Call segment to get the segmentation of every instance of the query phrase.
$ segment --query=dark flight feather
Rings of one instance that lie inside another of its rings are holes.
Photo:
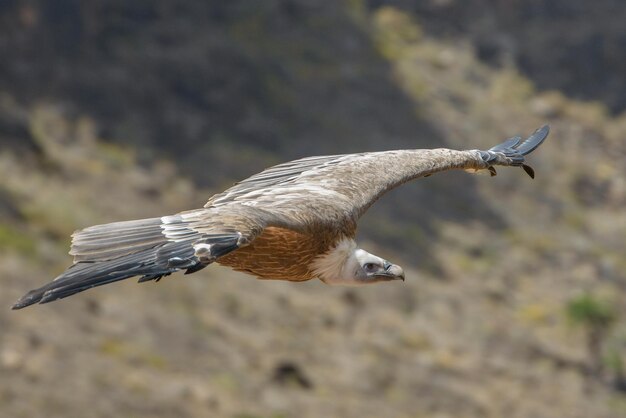
[[[75,264],[51,282],[37,289],[30,291],[14,305],[12,309],[20,309],[35,303],[45,303],[72,295],[94,287],[104,285],[136,276],[140,276],[139,282],[156,280],[180,270],[185,270],[189,273],[202,269],[218,257],[237,248],[241,233],[221,234],[203,234],[192,229],[180,216],[167,217],[171,225],[178,221],[182,232],[177,232],[177,241],[170,240],[163,232],[162,218],[156,218],[94,226],[75,233],[71,251],[75,258]],[[210,249],[201,259],[195,255],[194,243],[206,243]]]

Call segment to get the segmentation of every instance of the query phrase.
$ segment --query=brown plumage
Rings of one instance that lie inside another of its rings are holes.
[[[214,262],[266,279],[301,281],[317,278],[329,284],[357,285],[405,278],[400,267],[356,247],[354,239],[358,218],[385,192],[409,180],[452,169],[487,170],[495,176],[495,166],[521,166],[532,178],[535,172],[524,163],[524,156],[538,147],[548,135],[549,129],[544,125],[523,142],[520,137],[514,137],[486,151],[458,151],[446,149],[422,150],[405,150],[304,158],[275,166],[261,172],[210,198],[204,208],[162,217],[94,226],[74,233],[70,254],[74,255],[74,264],[51,282],[26,294],[12,307],[16,310],[35,303],[45,303],[77,293],[90,288],[136,276],[140,282],[159,279],[176,271],[195,272]]]
[[[227,266],[239,271],[251,274],[263,279],[269,279],[295,281],[303,281],[316,277],[310,265],[318,255],[323,254],[337,241],[338,237],[328,234],[318,237],[314,235],[278,227],[267,227],[251,244],[225,255],[217,260],[219,264]]]

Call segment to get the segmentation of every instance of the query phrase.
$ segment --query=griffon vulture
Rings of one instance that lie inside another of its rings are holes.
[[[236,184],[227,190],[211,197],[203,208],[162,217],[113,223],[89,227],[74,233],[70,253],[74,258],[74,264],[51,282],[26,294],[12,308],[19,309],[37,303],[46,303],[98,286],[137,276],[140,282],[156,280],[182,269],[186,274],[195,272],[215,262],[264,279],[303,281],[317,278],[328,284],[360,285],[384,281],[405,280],[401,267],[357,247],[354,240],[358,218],[384,193],[410,180],[453,169],[473,171],[486,170],[495,175],[495,166],[521,166],[531,178],[535,173],[524,161],[524,157],[538,147],[548,135],[550,129],[544,125],[523,142],[521,137],[514,137],[486,151],[439,149],[401,150],[303,158],[271,167]]]

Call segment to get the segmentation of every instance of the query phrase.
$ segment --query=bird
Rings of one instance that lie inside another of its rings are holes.
[[[549,134],[549,127],[545,124],[526,139],[517,135],[487,150],[418,149],[369,152],[352,154],[308,157],[276,165],[235,184],[223,192],[213,195],[202,208],[154,218],[117,222],[88,227],[73,233],[70,253],[74,258],[72,265],[52,281],[27,293],[13,305],[14,310],[38,303],[46,303],[73,295],[91,288],[138,276],[139,282],[156,281],[175,272],[195,273],[214,262],[260,278],[298,282],[316,279],[330,285],[362,285],[406,279],[402,267],[359,248],[355,240],[358,219],[386,192],[411,180],[449,170],[484,171],[496,176],[495,166],[521,167],[533,179],[535,171],[525,163],[525,156],[540,146]]]

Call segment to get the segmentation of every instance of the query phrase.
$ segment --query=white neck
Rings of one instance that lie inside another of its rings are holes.
[[[344,268],[346,262],[354,253],[357,249],[356,243],[353,239],[344,237],[328,252],[315,258],[312,263],[312,269],[315,276],[326,283],[333,282],[341,278],[345,275]]]

